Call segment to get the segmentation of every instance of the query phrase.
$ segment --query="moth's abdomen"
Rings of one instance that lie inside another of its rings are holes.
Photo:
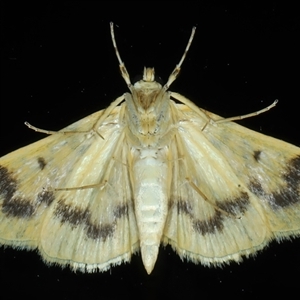
[[[133,169],[133,180],[135,208],[135,212],[139,233],[141,253],[144,265],[148,273],[151,273],[156,261],[167,214],[168,192],[167,178],[168,172],[166,162],[159,158],[158,159],[156,152],[160,150],[149,149],[144,150],[140,150],[140,157],[134,162]]]

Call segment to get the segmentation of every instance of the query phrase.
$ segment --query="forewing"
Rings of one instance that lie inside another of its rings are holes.
[[[300,148],[280,140],[259,133],[251,130],[232,122],[216,124],[211,125],[204,131],[207,138],[227,159],[231,167],[240,179],[259,200],[269,221],[270,228],[276,238],[297,234],[300,232]],[[219,117],[210,113],[209,116],[216,121]],[[227,142],[231,140],[234,141],[234,146]]]
[[[38,248],[46,261],[64,265],[68,264],[75,269],[79,269],[83,271],[105,270],[112,264],[117,264],[129,260],[132,252],[136,250],[138,240],[135,219],[133,214],[131,190],[126,162],[127,156],[127,149],[124,145],[124,134],[119,118],[121,108],[117,107],[105,120],[98,129],[99,135],[91,129],[104,111],[98,112],[79,121],[62,130],[75,132],[63,134],[58,133],[9,154],[0,159],[0,243],[23,248]],[[76,131],[88,131],[82,133]]]
[[[169,211],[169,215],[165,229],[164,243],[170,243],[181,257],[185,257],[195,262],[201,262],[208,265],[213,264],[221,264],[231,260],[240,261],[243,254],[247,256],[262,248],[273,238],[280,238],[292,235],[298,235],[300,230],[300,149],[287,143],[260,134],[233,123],[207,124],[207,120],[184,106],[177,105],[179,119],[178,132],[172,145],[173,161],[173,175]],[[209,116],[216,120],[218,116],[210,114]],[[204,131],[200,130],[205,127]]]

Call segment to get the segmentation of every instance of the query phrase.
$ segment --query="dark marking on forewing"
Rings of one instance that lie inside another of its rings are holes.
[[[0,195],[4,200],[2,204],[2,213],[10,217],[19,217],[26,218],[32,216],[34,211],[34,207],[30,203],[28,200],[17,197],[12,198],[17,190],[17,181],[13,176],[11,172],[10,173],[6,167],[0,166]]]
[[[300,183],[300,155],[290,160],[287,166],[287,173],[283,176],[285,180],[288,184],[290,186],[294,186],[299,187]]]
[[[107,223],[95,224],[91,219],[91,213],[89,209],[84,210],[74,206],[66,204],[64,199],[58,200],[57,206],[54,212],[55,216],[60,219],[61,223],[68,223],[74,227],[81,225],[83,225],[86,231],[87,236],[92,239],[100,239],[105,241],[107,238],[113,236],[114,230],[115,232],[117,220],[128,214],[128,205],[120,205],[115,208],[113,212],[115,219],[111,224]]]
[[[2,212],[6,215],[10,217],[24,218],[28,218],[32,216],[35,212],[35,208],[28,200],[15,197],[9,201],[5,199],[3,203],[2,210]]]
[[[276,209],[285,208],[296,203],[300,202],[300,155],[290,160],[287,164],[286,172],[282,175],[282,179],[287,183],[279,189],[281,190],[270,193],[265,192],[261,184],[258,180],[254,178],[250,181],[249,188],[252,193],[259,197],[267,200],[272,209]]]
[[[256,150],[255,152],[254,150],[253,156],[256,162],[257,160],[257,163],[260,159],[260,156],[262,152],[260,150]]]
[[[38,159],[38,163],[41,170],[43,170],[47,164],[44,158],[43,157],[39,157]]]
[[[215,209],[214,214],[205,220],[200,220],[196,219],[193,212],[193,208],[190,202],[188,201],[181,200],[177,202],[177,207],[178,213],[183,213],[187,215],[191,218],[194,229],[199,233],[203,235],[216,233],[217,231],[219,232],[223,231],[225,218],[231,218],[224,213],[225,212],[232,216],[233,219],[238,217],[246,211],[249,204],[249,195],[245,192],[241,192],[239,196],[235,198],[227,200],[220,202],[220,201],[215,205],[221,210]],[[224,211],[222,214],[222,210]]]
[[[273,207],[277,208],[278,206],[284,208],[288,206],[293,205],[300,201],[300,156],[298,156],[292,159],[291,159],[287,165],[287,172],[283,175],[283,179],[284,179],[286,183],[286,187],[285,187],[278,192],[273,194],[274,199],[275,200],[270,203],[272,204],[274,203]]]
[[[261,184],[257,179],[253,178],[252,178],[248,187],[251,192],[257,196],[265,196],[266,194]]]
[[[54,193],[53,191],[49,191],[45,190],[45,191],[40,192],[37,197],[37,199],[38,203],[42,203],[47,205],[48,207],[55,199]]]
[[[298,201],[299,203],[299,194],[294,193],[294,191],[290,190],[284,190],[273,194],[273,201],[270,202],[271,206],[275,209],[288,207],[288,206],[296,204]]]
[[[17,183],[16,179],[12,176],[12,173],[8,171],[8,169],[2,166],[0,166],[0,196],[4,198],[6,201],[10,200],[14,194],[17,190]]]
[[[13,173],[6,168],[0,165],[0,195],[3,199],[1,211],[8,217],[27,218],[31,217],[34,213],[39,205],[43,204],[50,205],[54,198],[53,192],[47,191],[40,192],[37,196],[36,201],[32,201],[31,199],[23,197],[16,195],[18,188],[17,180],[13,177]]]

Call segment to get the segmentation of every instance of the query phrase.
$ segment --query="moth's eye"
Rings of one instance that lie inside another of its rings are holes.
[[[163,81],[163,79],[159,76],[156,75],[155,80],[157,82],[162,85],[164,85],[165,81]]]
[[[141,74],[139,74],[135,76],[132,82],[136,83],[137,82],[143,80],[143,75]]]

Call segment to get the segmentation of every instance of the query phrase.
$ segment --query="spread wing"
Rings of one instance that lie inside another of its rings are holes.
[[[211,123],[207,124],[207,120],[183,105],[174,104],[179,119],[178,132],[171,148],[173,155],[173,174],[169,213],[165,229],[163,242],[171,244],[181,257],[207,265],[219,265],[231,260],[240,261],[243,255],[247,256],[262,248],[272,239],[280,240],[286,237],[300,235],[300,148],[250,130],[235,123],[231,122],[217,124]],[[207,116],[213,120],[219,120],[219,116],[206,112]]]
[[[124,132],[119,120],[121,107],[116,107],[97,130],[100,135],[91,130],[103,112],[102,110],[67,127],[61,131],[70,131],[74,133],[58,133],[9,154],[0,159],[0,243],[16,247],[31,249],[38,248],[42,256],[47,262],[70,266],[74,269],[79,269],[83,271],[106,270],[113,264],[119,264],[124,261],[129,261],[132,253],[138,249],[138,236],[132,202],[132,197],[128,169],[126,165],[127,148],[122,145],[124,141]],[[86,133],[75,131],[87,131]]]

